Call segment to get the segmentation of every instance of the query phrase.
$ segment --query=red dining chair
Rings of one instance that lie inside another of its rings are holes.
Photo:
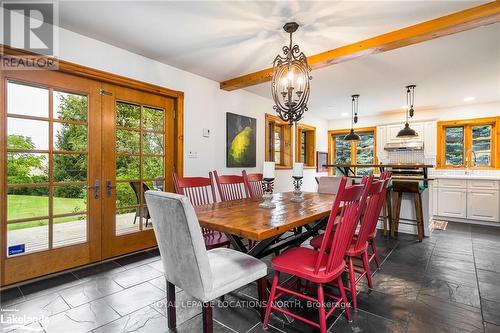
[[[369,236],[368,241],[371,251],[369,258],[369,263],[374,259],[378,270],[380,267],[380,260],[377,251],[375,240],[377,232],[377,222],[372,227]],[[387,195],[387,191],[389,191],[389,185],[392,179],[392,172],[388,171],[384,171],[380,176],[379,180],[387,180],[386,184],[381,195],[383,199],[381,199],[381,210],[384,206]]]
[[[230,201],[248,198],[251,197],[249,190],[246,186],[244,176],[234,175],[223,175],[219,176],[217,171],[213,171],[214,177],[216,181],[219,195],[220,195],[221,201]],[[248,249],[253,248],[256,244],[256,242],[252,240],[248,240]]]
[[[368,194],[367,203],[363,213],[361,224],[357,235],[354,235],[349,248],[346,253],[347,259],[347,263],[346,270],[349,275],[349,288],[345,288],[350,292],[354,311],[357,311],[357,295],[356,286],[363,277],[366,277],[369,287],[373,289],[373,283],[371,277],[371,272],[369,263],[368,248],[368,240],[371,234],[376,227],[378,220],[385,198],[384,188],[386,188],[388,180],[379,180],[371,183],[368,190]],[[315,238],[309,243],[315,248],[320,248],[323,241],[323,234]],[[362,266],[355,265],[353,261],[354,257],[362,260]],[[355,276],[357,272],[359,275]]]
[[[219,176],[216,170],[213,173],[217,184],[217,188],[221,199],[221,201],[229,201],[243,199],[248,198],[249,196],[247,189],[245,185],[243,176],[235,175],[223,175]]]
[[[371,178],[367,178],[366,184],[346,187],[347,178],[343,177],[340,183],[339,190],[333,203],[322,244],[319,251],[303,247],[298,247],[287,250],[282,254],[272,259],[272,265],[275,271],[263,326],[265,330],[269,323],[271,310],[275,310],[320,329],[321,333],[326,333],[326,319],[333,313],[335,309],[343,304],[348,304],[341,276],[345,269],[346,263],[344,259],[345,253],[351,242],[363,208],[366,200],[368,187],[371,183]],[[319,323],[305,318],[279,307],[275,301],[285,294],[288,294],[318,304],[319,316]],[[286,288],[286,282],[278,285],[279,279],[281,273],[289,274],[297,278],[306,280],[306,284],[310,282],[317,284],[317,298]],[[324,292],[324,285],[334,281],[339,290],[340,297]],[[326,311],[325,306],[325,295],[335,301],[332,308]],[[337,215],[341,215],[333,238],[329,237],[332,231]],[[345,313],[347,320],[351,320],[350,310],[346,306]],[[327,253],[327,248],[334,249]]]
[[[262,197],[264,193],[263,188],[263,174],[259,173],[253,174],[249,174],[244,170],[243,169],[242,174],[247,192],[251,198],[257,198]]]
[[[176,193],[184,195],[188,197],[192,205],[195,206],[210,204],[216,202],[215,190],[212,178],[212,172],[209,173],[209,178],[199,177],[178,177],[174,172],[173,175],[174,185]],[[230,243],[226,235],[220,232],[205,228],[202,228],[202,233],[205,243],[206,249],[212,249],[222,247],[229,247]]]

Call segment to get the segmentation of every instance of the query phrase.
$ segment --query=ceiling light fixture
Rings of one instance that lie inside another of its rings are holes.
[[[464,100],[464,102],[471,102],[475,100],[475,97],[471,96],[467,97],[465,97]]]
[[[293,45],[292,38],[292,34],[298,29],[299,25],[295,22],[290,22],[285,24],[283,28],[290,35],[289,44],[282,47],[283,55],[277,55],[273,62],[272,89],[272,96],[275,104],[273,108],[278,114],[281,119],[292,124],[300,120],[308,109],[307,104],[310,92],[310,80],[313,78],[309,75],[311,70],[307,62],[307,58],[303,52],[301,52],[298,45]]]
[[[359,96],[360,95],[356,94],[351,96],[352,100],[352,109],[351,128],[350,133],[347,134],[344,138],[344,140],[349,141],[358,141],[360,140],[360,136],[356,133],[354,131],[354,126],[358,121],[358,100]]]
[[[412,118],[414,115],[414,104],[415,94],[414,92],[416,85],[410,85],[406,86],[407,103],[408,107],[406,109],[406,120],[404,128],[398,132],[397,137],[400,138],[409,138],[416,137],[419,135],[418,134],[414,129],[410,128],[409,123],[409,118]]]

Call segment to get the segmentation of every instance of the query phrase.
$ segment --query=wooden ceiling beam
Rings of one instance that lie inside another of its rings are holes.
[[[356,59],[371,54],[376,54],[410,45],[469,30],[482,26],[500,22],[500,0],[496,0],[485,4],[448,15],[420,23],[371,38],[314,55],[308,57],[308,63],[313,70]],[[239,89],[266,82],[271,80],[272,72],[272,68],[267,68],[262,70],[235,78],[220,82],[220,88],[227,91]]]

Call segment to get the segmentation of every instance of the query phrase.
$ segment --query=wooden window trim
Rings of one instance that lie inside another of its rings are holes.
[[[328,164],[334,164],[335,158],[335,141],[332,137],[336,135],[348,134],[350,131],[350,129],[340,129],[336,130],[328,130]],[[366,127],[360,128],[355,129],[355,133],[368,133],[373,132],[374,138],[374,164],[378,164],[377,149],[376,150],[377,144],[377,132],[376,127]],[[356,163],[356,144],[351,144],[351,156],[354,156],[352,163]],[[333,174],[335,170],[330,170],[329,173]],[[378,173],[378,169],[375,168],[374,173]]]
[[[304,168],[316,168],[316,127],[304,124],[296,124],[295,129],[295,162],[301,162],[300,160],[302,145],[302,132],[306,132],[307,139],[306,140],[306,154],[307,152],[306,160],[304,164]]]
[[[273,125],[277,125],[281,126],[283,130],[282,135],[282,145],[281,149],[282,153],[281,158],[283,162],[280,164],[276,164],[275,169],[291,169],[292,165],[292,131],[291,127],[289,123],[282,120],[277,116],[265,113],[265,161],[274,161],[274,139],[275,138],[271,139]]]
[[[464,154],[472,146],[472,136],[471,129],[473,126],[492,125],[491,146],[491,166],[482,166],[472,167],[472,159],[469,160],[469,168],[476,169],[490,170],[493,169],[500,169],[500,149],[499,145],[500,141],[500,117],[488,117],[486,118],[465,119],[448,121],[441,121],[437,123],[437,146],[436,169],[465,169],[465,155],[463,164],[459,166],[446,165],[445,154],[445,129],[452,127],[464,127]]]

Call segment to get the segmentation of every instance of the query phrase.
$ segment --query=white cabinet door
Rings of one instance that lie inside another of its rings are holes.
[[[465,188],[458,189],[450,188],[439,188],[438,193],[438,215],[443,216],[462,218],[466,218],[466,192]]]
[[[387,142],[398,142],[402,141],[402,139],[397,137],[398,132],[404,127],[404,126],[403,122],[402,124],[392,125],[388,125],[387,128]]]
[[[477,190],[471,189],[467,194],[467,218],[471,219],[487,221],[499,221],[499,192],[495,190]]]
[[[432,216],[438,215],[438,191],[437,182],[435,181],[430,181],[429,184],[429,192],[430,196],[429,203],[431,207],[430,206],[430,211]]]
[[[436,150],[437,130],[436,126],[436,122],[426,122],[423,124],[424,128],[423,134],[424,148],[424,154],[426,158],[435,158],[437,153]]]
[[[423,141],[424,139],[424,127],[423,123],[410,123],[410,127],[416,131],[418,135],[419,136],[411,139],[405,138],[398,138],[397,135],[398,134],[400,130],[404,128],[404,122],[400,123],[402,124],[388,125],[387,127],[387,131],[388,141],[390,142],[413,141]]]
[[[499,181],[489,180],[471,179],[473,180],[468,180],[468,189],[471,190],[499,190],[500,188],[500,183]]]
[[[465,193],[467,185],[467,180],[463,179],[443,178],[438,179],[439,185],[440,188],[446,187],[444,188],[453,188],[462,189]]]
[[[379,161],[387,159],[388,155],[387,151],[383,150],[387,142],[387,126],[378,126],[377,129],[377,154]]]

